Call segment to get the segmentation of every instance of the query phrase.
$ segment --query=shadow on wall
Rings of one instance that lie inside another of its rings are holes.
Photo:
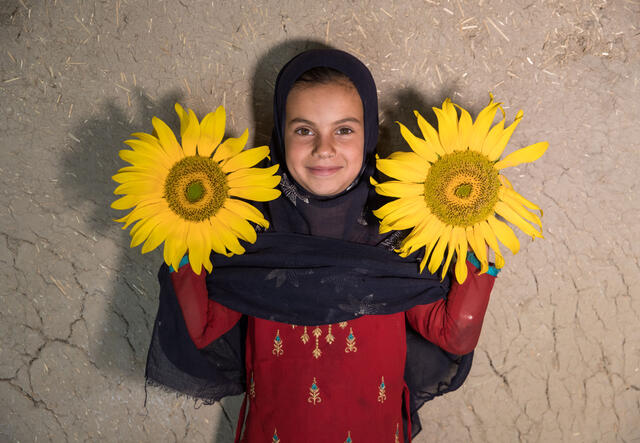
[[[157,305],[157,285],[156,273],[163,256],[158,250],[142,256],[139,248],[133,249],[127,248],[130,241],[129,232],[120,230],[113,219],[123,217],[127,212],[111,209],[110,204],[118,198],[113,193],[117,184],[110,178],[122,167],[129,165],[118,157],[118,150],[129,148],[122,142],[131,138],[132,132],[152,132],[151,118],[156,115],[175,129],[178,121],[172,107],[181,97],[178,92],[171,92],[159,100],[152,99],[139,87],[132,91],[132,103],[136,112],[129,113],[107,98],[102,106],[98,115],[84,121],[72,130],[78,141],[72,152],[68,152],[63,160],[64,168],[60,181],[66,200],[76,206],[91,208],[87,222],[95,236],[102,239],[111,252],[114,248],[118,253],[114,254],[99,250],[87,252],[98,257],[100,270],[95,271],[94,279],[88,278],[83,288],[86,298],[83,314],[88,336],[89,359],[103,372],[111,373],[118,377],[132,377],[143,382],[144,365]]]

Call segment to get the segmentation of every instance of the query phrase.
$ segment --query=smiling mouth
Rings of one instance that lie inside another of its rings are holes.
[[[329,176],[334,174],[342,168],[337,166],[335,167],[310,167],[306,168],[311,172],[312,175],[321,177],[324,176]]]

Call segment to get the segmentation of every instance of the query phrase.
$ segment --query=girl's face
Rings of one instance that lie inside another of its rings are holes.
[[[363,106],[359,94],[353,85],[340,82],[294,87],[288,95],[286,104],[285,141],[286,164],[293,178],[308,191],[319,196],[333,196],[345,190],[357,177],[362,167],[364,151],[364,131]]]

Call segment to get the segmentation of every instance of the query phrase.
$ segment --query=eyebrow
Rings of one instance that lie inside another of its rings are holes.
[[[354,117],[348,117],[343,119],[333,122],[334,125],[337,125],[345,123],[350,122],[361,124],[363,123],[358,119]],[[289,124],[297,123],[301,123],[313,126],[314,124],[313,122],[302,118],[297,117],[290,120]]]

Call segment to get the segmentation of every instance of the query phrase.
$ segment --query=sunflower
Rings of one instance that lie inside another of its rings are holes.
[[[180,119],[181,129],[181,145],[177,140],[172,130],[161,120],[156,117],[152,119],[155,134],[133,133],[135,139],[124,141],[132,150],[126,149],[119,152],[120,157],[132,165],[120,169],[113,179],[120,184],[113,193],[125,195],[112,203],[111,208],[122,210],[133,208],[127,215],[115,221],[124,223],[123,230],[135,222],[130,234],[132,238],[131,247],[135,247],[144,242],[142,253],[150,252],[164,242],[164,261],[177,269],[182,258],[188,250],[190,266],[199,274],[203,265],[211,273],[212,265],[209,257],[212,250],[226,256],[245,253],[238,239],[253,243],[256,239],[256,231],[248,221],[267,228],[269,223],[258,209],[243,200],[268,201],[278,197],[281,191],[273,189],[280,181],[280,176],[274,175],[279,165],[263,168],[252,167],[269,155],[269,148],[264,146],[243,150],[248,138],[247,129],[239,138],[228,138],[223,142],[226,114],[222,105],[199,121],[193,111],[176,104],[175,109]]]
[[[384,159],[377,158],[377,169],[394,180],[381,183],[371,180],[378,194],[397,198],[373,212],[381,220],[380,231],[412,229],[396,251],[402,256],[406,256],[424,247],[424,256],[420,264],[421,273],[427,263],[430,273],[436,273],[447,253],[442,273],[444,279],[455,251],[458,258],[455,267],[456,280],[461,283],[466,280],[467,270],[464,258],[470,247],[481,263],[481,274],[488,270],[487,245],[495,252],[496,268],[503,268],[504,262],[497,239],[515,254],[519,249],[519,242],[511,228],[495,215],[511,223],[533,238],[543,238],[540,217],[529,210],[537,210],[542,215],[540,208],[520,195],[500,172],[505,168],[537,160],[548,148],[548,142],[540,142],[518,150],[500,159],[510,137],[523,116],[522,110],[518,112],[513,123],[505,128],[505,113],[500,103],[495,103],[492,94],[489,105],[481,111],[474,122],[466,110],[446,99],[440,108],[433,108],[438,121],[438,130],[434,129],[418,112],[414,110],[423,138],[418,138],[399,122],[401,133],[413,152],[396,152]],[[503,119],[491,128],[497,109],[502,111]],[[456,108],[460,110],[459,118]]]

